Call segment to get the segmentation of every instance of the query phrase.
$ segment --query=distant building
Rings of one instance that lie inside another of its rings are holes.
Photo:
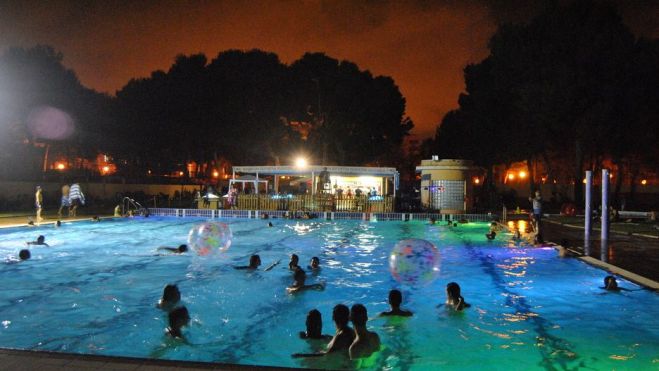
[[[465,213],[471,209],[474,203],[473,190],[473,179],[479,173],[479,168],[473,166],[473,162],[468,160],[452,159],[445,159],[439,160],[437,156],[433,156],[431,160],[422,160],[421,165],[416,167],[417,173],[421,173],[421,205],[426,208],[439,211],[448,214]]]

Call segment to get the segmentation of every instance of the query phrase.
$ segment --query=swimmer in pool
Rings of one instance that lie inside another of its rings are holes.
[[[252,255],[250,258],[248,266],[234,266],[234,269],[241,270],[256,270],[261,264],[261,260],[259,255]]]
[[[180,254],[184,253],[188,251],[188,247],[186,244],[182,244],[177,247],[178,248],[168,247],[160,247],[156,250],[163,250],[178,254]]]
[[[5,261],[5,263],[10,264],[20,263],[21,262],[27,260],[31,258],[31,254],[29,250],[25,249],[20,250],[17,260],[15,257],[8,257]]]
[[[19,253],[19,259],[22,261],[27,260],[31,258],[31,255],[30,251],[26,249],[22,249]]]
[[[182,329],[185,326],[189,324],[190,318],[189,313],[186,307],[182,306],[174,309],[169,313],[169,326],[167,329],[167,333],[174,338],[183,338]]]
[[[378,334],[367,330],[366,324],[368,317],[366,308],[361,304],[356,304],[352,306],[350,313],[350,319],[353,323],[355,334],[355,338],[349,349],[350,360],[354,360],[360,358],[365,358],[378,351],[381,343]]]
[[[26,242],[27,245],[40,245],[48,247],[50,246],[46,243],[45,242],[45,238],[43,235],[39,235],[36,241]]]
[[[311,289],[316,290],[323,290],[325,285],[319,284],[305,285],[306,278],[306,274],[302,268],[297,267],[294,274],[294,282],[291,286],[286,289],[289,294]]]
[[[330,342],[329,342],[325,351],[314,353],[296,353],[291,356],[295,358],[308,357],[321,357],[333,353],[343,353],[347,358],[350,345],[353,343],[355,336],[353,329],[348,325],[350,313],[350,311],[348,307],[342,304],[339,304],[334,307],[332,318],[335,324],[336,331]]]
[[[322,334],[322,318],[321,314],[318,310],[314,309],[307,314],[306,320],[306,331],[298,333],[301,339],[326,339],[328,340],[332,338],[332,336]]]
[[[170,311],[175,308],[180,301],[181,297],[181,294],[177,286],[173,284],[169,284],[164,287],[162,298],[158,301],[157,307],[161,309],[166,311]]]
[[[309,269],[313,271],[321,270],[320,269],[320,262],[318,257],[312,257],[309,265],[308,268]]]
[[[295,270],[300,267],[298,265],[299,261],[299,257],[295,254],[292,254],[290,258],[289,266],[289,270],[293,271],[297,271]]]
[[[454,282],[450,282],[446,287],[447,298],[446,305],[451,308],[457,311],[461,311],[465,308],[472,306],[465,302],[464,299],[461,295],[461,290],[459,285]]]
[[[496,222],[492,222],[490,226],[490,228],[489,233],[488,233],[485,235],[488,240],[494,240],[494,239],[496,236],[497,226]]]
[[[388,299],[391,310],[387,312],[380,313],[380,316],[401,316],[408,317],[414,314],[410,311],[404,310],[400,308],[402,301],[402,293],[398,290],[390,290]]]
[[[617,281],[615,277],[611,275],[604,277],[604,284],[605,286],[600,288],[610,291],[618,292],[621,291],[634,291],[628,289],[619,287]]]

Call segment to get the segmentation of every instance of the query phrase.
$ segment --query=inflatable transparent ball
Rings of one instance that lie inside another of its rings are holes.
[[[389,258],[389,265],[392,276],[400,283],[411,286],[423,286],[432,282],[438,276],[440,269],[440,253],[434,244],[426,240],[420,239],[406,239],[398,242],[394,247]]]
[[[190,231],[188,237],[188,245],[201,256],[213,255],[225,251],[231,246],[232,240],[232,232],[228,225],[218,222],[204,222],[193,227]]]

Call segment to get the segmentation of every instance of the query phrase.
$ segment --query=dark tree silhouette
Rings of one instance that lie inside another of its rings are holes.
[[[557,153],[565,158],[572,157],[575,198],[580,201],[585,159],[608,157],[622,170],[629,159],[656,152],[656,146],[645,140],[656,115],[657,92],[648,87],[657,81],[656,42],[636,41],[614,8],[608,3],[581,1],[565,5],[553,4],[526,25],[502,25],[490,41],[490,55],[480,63],[465,68],[466,93],[459,98],[460,108],[446,116],[438,130],[436,138],[438,149],[472,158],[483,166],[525,160],[530,164],[536,160],[542,160],[550,174],[557,169],[551,159]],[[538,179],[532,173],[529,179],[532,191]],[[462,149],[446,149],[458,142]]]

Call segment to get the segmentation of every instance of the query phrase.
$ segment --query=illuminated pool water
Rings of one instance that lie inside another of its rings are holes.
[[[451,228],[416,222],[299,221],[274,219],[272,229],[262,220],[228,219],[235,238],[227,253],[216,258],[156,254],[156,246],[184,244],[189,229],[203,219],[179,218],[153,218],[67,224],[59,229],[47,227],[0,230],[0,254],[15,257],[25,242],[43,233],[51,248],[33,247],[31,261],[0,265],[0,347],[97,354],[296,367],[344,367],[342,360],[294,360],[289,354],[319,350],[323,345],[298,339],[308,311],[316,307],[323,315],[325,333],[332,334],[331,309],[336,304],[364,303],[369,312],[369,328],[379,333],[384,349],[367,366],[374,369],[520,369],[656,369],[659,362],[659,300],[657,295],[621,279],[620,286],[636,291],[606,293],[599,288],[606,273],[574,259],[558,259],[555,250],[515,246],[504,233],[491,243],[485,240],[487,224],[472,224]],[[400,287],[388,272],[387,255],[398,240],[411,237],[428,239],[438,246],[442,255],[440,278],[425,288]],[[173,342],[163,335],[167,316],[154,306],[166,283],[177,283],[194,321],[186,331],[187,343]],[[308,274],[308,283],[324,281],[327,289],[288,296],[284,288],[293,281],[286,267],[288,254],[297,252],[304,267],[312,256],[319,256],[324,269],[317,275]],[[386,298],[391,288],[402,288],[405,308],[416,312],[412,318],[401,320],[375,318],[377,313],[388,309]],[[444,286],[451,281],[457,281],[471,307],[459,315],[436,307],[445,300]],[[269,272],[250,272],[233,270],[232,265],[244,265],[252,253],[260,254],[264,267],[281,258],[281,264]]]

